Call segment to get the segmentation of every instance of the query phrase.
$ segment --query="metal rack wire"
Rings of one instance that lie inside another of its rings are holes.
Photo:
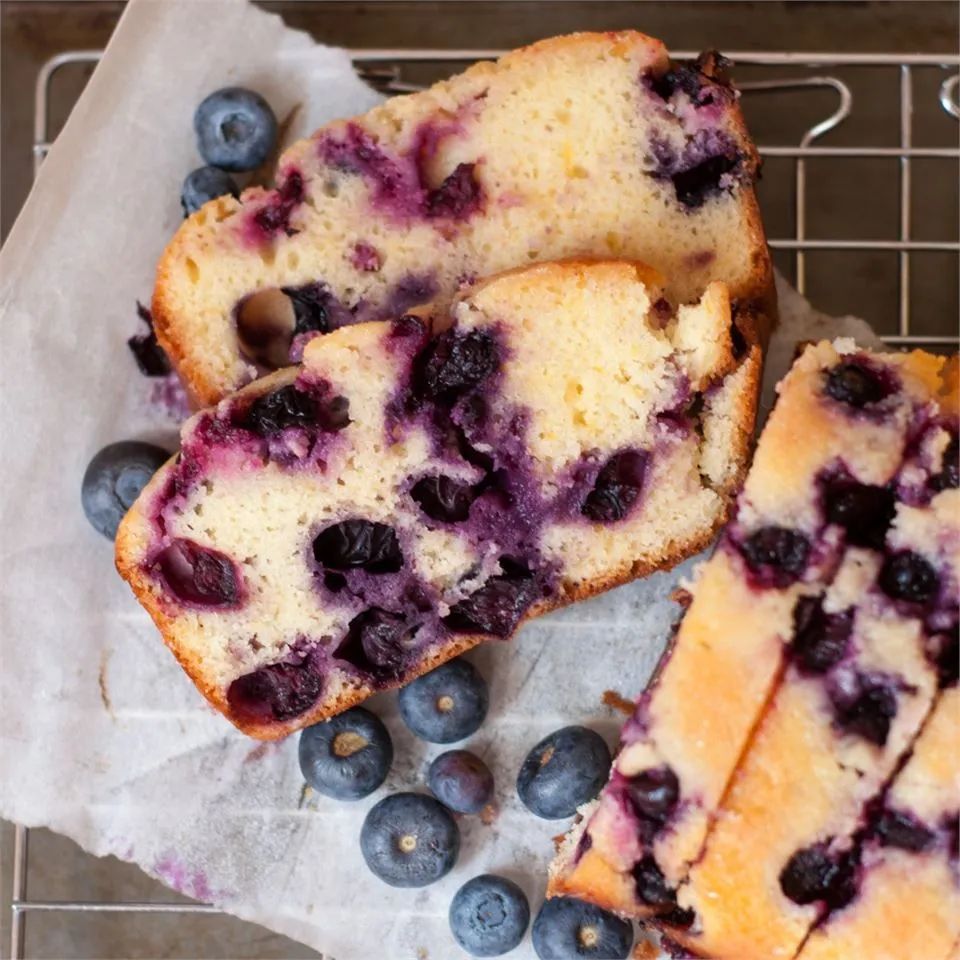
[[[899,290],[897,332],[883,339],[896,346],[957,347],[956,329],[950,334],[918,335],[911,331],[911,253],[938,252],[955,255],[960,266],[960,240],[921,241],[914,238],[911,210],[913,160],[931,159],[954,164],[954,177],[960,173],[960,147],[918,147],[913,144],[914,72],[922,67],[952,71],[938,87],[939,106],[952,118],[960,121],[960,73],[951,73],[960,66],[960,55],[907,55],[773,52],[732,52],[727,55],[739,65],[819,71],[814,75],[758,80],[737,84],[746,96],[768,95],[803,89],[831,89],[838,95],[836,110],[809,127],[796,145],[758,145],[762,157],[794,158],[795,236],[769,239],[770,248],[793,252],[796,288],[806,293],[809,268],[806,254],[816,251],[887,251],[897,253]],[[899,161],[899,234],[896,240],[854,238],[824,239],[807,236],[807,161],[818,158],[883,158]],[[854,93],[844,80],[821,70],[884,66],[899,73],[899,146],[818,146],[822,136],[837,129],[854,111]],[[29,858],[29,829],[15,826],[11,906],[12,914],[10,956],[15,960],[23,960],[26,914],[100,912],[109,913],[218,914],[216,907],[194,902],[108,902],[31,900],[28,894]],[[490,49],[383,49],[351,50],[351,57],[360,75],[388,94],[420,89],[403,78],[402,64],[449,64],[452,69],[475,60],[495,58],[505,51]],[[50,147],[49,86],[54,75],[65,66],[96,63],[103,51],[67,51],[47,61],[39,72],[36,85],[33,148],[35,173]],[[675,51],[672,56],[684,60],[696,56],[695,52]]]

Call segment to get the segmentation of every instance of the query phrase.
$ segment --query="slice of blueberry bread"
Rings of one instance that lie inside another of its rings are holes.
[[[696,301],[712,280],[725,281],[734,299],[772,309],[771,269],[753,189],[758,161],[719,55],[704,56],[694,64],[672,65],[661,42],[632,31],[553,38],[474,67],[421,93],[393,99],[361,117],[334,123],[288,149],[279,161],[276,190],[248,189],[239,200],[226,196],[210,203],[185,221],[160,260],[152,307],[157,336],[192,393],[201,403],[212,404],[266,370],[298,360],[308,338],[355,321],[387,319],[428,300],[449,301],[462,284],[532,263],[575,256],[645,260],[668,277],[666,295],[674,304]]]
[[[778,399],[760,441],[732,522],[713,557],[701,567],[690,590],[693,599],[654,681],[625,727],[609,784],[563,844],[551,869],[549,894],[578,896],[632,917],[656,917],[687,947],[715,957],[774,956],[783,945],[764,912],[769,897],[777,919],[797,914],[795,950],[810,924],[810,909],[785,899],[775,879],[798,847],[818,841],[825,806],[848,827],[908,746],[955,654],[958,516],[956,395],[949,394],[954,365],[925,354],[870,355],[840,340],[808,347],[778,388]],[[831,796],[815,804],[810,792],[821,788]]]
[[[117,540],[117,565],[202,693],[240,728],[257,737],[272,738],[329,716],[382,688],[403,683],[481,641],[511,635],[521,619],[678,561],[707,544],[724,517],[745,461],[754,414],[761,355],[754,329],[745,324],[747,347],[732,332],[729,297],[722,283],[711,284],[699,303],[669,310],[657,275],[636,263],[541,264],[488,281],[451,306],[387,322],[351,325],[309,343],[302,367],[276,372],[193,418],[184,427],[181,452],[153,480],[122,524]]]
[[[917,740],[910,759],[872,811],[856,856],[857,895],[849,904],[832,912],[810,935],[799,955],[800,960],[844,960],[861,957],[873,960],[911,960],[915,958],[946,959],[960,936],[960,876],[957,863],[958,825],[960,805],[960,688],[944,690],[931,716]]]

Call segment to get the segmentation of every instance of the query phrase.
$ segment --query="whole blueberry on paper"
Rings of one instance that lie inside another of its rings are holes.
[[[278,129],[276,117],[266,100],[256,92],[240,87],[228,87],[216,91],[207,96],[196,110],[194,124],[199,152],[207,164],[232,172],[253,170],[265,162],[276,145]]]
[[[466,814],[477,814],[493,799],[494,785],[493,775],[487,766],[479,757],[465,750],[454,750],[443,753],[432,761],[428,771],[428,786],[438,800],[454,812]]]
[[[400,793],[386,797],[375,805],[366,816],[360,834],[361,852],[368,867],[378,878],[394,887],[422,887],[437,881],[449,872],[457,860],[460,844],[459,830],[451,814],[434,798],[416,793]]]
[[[517,792],[524,804],[537,816],[547,819],[558,819],[574,815],[578,807],[595,797],[605,782],[611,765],[611,755],[605,742],[596,732],[581,726],[569,726],[556,731],[538,743],[529,753],[523,763],[517,779]]]
[[[540,960],[569,960],[573,958],[592,958],[596,960],[625,960],[629,955],[633,942],[633,929],[631,924],[596,906],[573,898],[560,897],[548,900],[543,904],[534,922],[532,933],[534,950]]]
[[[98,532],[109,539],[114,539],[119,523],[153,475],[169,457],[167,451],[146,442],[125,441],[108,445],[96,454],[87,467],[81,484],[81,504],[87,519]]]
[[[486,682],[473,665],[461,658],[446,663],[414,680],[399,692],[399,706],[402,718],[416,736],[433,743],[448,743],[464,739],[476,731],[486,716],[489,700]]]
[[[185,217],[189,216],[211,200],[224,195],[239,196],[239,188],[231,176],[223,170],[210,166],[204,166],[191,171],[184,180],[181,192],[181,203]]]
[[[321,794],[340,800],[355,800],[369,795],[384,782],[393,760],[393,745],[387,729],[379,718],[363,708],[356,707],[338,715],[325,722],[308,727],[300,733],[299,758],[301,770],[307,783]]]
[[[454,937],[462,948],[475,957],[488,957],[499,956],[515,948],[522,940],[530,919],[529,905],[526,897],[517,884],[503,877],[487,874],[472,878],[457,891],[449,908],[449,923]]]

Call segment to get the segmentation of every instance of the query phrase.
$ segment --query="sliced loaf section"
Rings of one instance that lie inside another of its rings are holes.
[[[626,258],[647,261],[667,276],[665,295],[674,305],[698,300],[712,280],[724,281],[739,304],[757,306],[768,322],[772,299],[770,263],[752,186],[758,163],[721,57],[705,56],[695,64],[672,65],[661,42],[634,31],[558,37],[529,46],[410,96],[394,98],[363,116],[331,124],[288,149],[278,164],[276,190],[248,189],[238,201],[227,196],[209,203],[184,223],[160,259],[152,307],[157,335],[190,390],[203,405],[213,403],[267,370],[299,359],[309,338],[355,321],[388,319],[429,300],[449,301],[461,286],[510,268],[568,257]]]
[[[781,891],[776,878],[797,849],[853,834],[866,804],[895,768],[932,705],[938,687],[955,680],[958,517],[955,363],[925,354],[867,354],[847,340],[810,346],[785,378],[721,546],[694,578],[691,603],[661,668],[624,730],[610,782],[564,844],[551,869],[548,894],[579,896],[630,917],[655,918],[688,948],[712,957],[792,956],[823,907],[819,900],[796,905]]]
[[[830,914],[825,922],[813,930],[799,954],[799,960],[845,960],[856,957],[884,960],[948,957],[960,936],[960,879],[957,867],[957,819],[960,812],[960,690],[954,687],[942,693],[907,762],[873,812],[858,857],[859,893],[848,905]]]
[[[331,715],[381,689],[401,684],[488,637],[509,637],[524,618],[670,565],[706,545],[723,519],[744,466],[755,408],[761,353],[752,329],[745,354],[734,341],[728,295],[722,284],[711,285],[699,303],[665,313],[660,278],[641,264],[568,262],[535,266],[485,283],[448,309],[340,329],[309,344],[302,366],[263,379],[187,423],[180,455],[157,475],[121,526],[117,541],[118,567],[159,626],[168,644],[207,698],[248,734],[271,738]]]

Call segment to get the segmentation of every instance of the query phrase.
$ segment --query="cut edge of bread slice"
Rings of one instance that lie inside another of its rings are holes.
[[[711,441],[721,451],[724,468],[717,473],[714,489],[723,503],[712,523],[691,538],[666,542],[656,559],[628,563],[589,582],[562,583],[553,596],[534,601],[516,627],[530,619],[659,570],[666,570],[708,546],[727,517],[731,501],[746,471],[756,409],[762,358],[756,314],[742,309],[733,319],[745,344],[745,352],[726,369],[722,387],[714,395],[716,434]],[[324,695],[315,707],[285,722],[250,723],[233,715],[223,685],[212,682],[201,657],[190,654],[176,639],[176,617],[168,614],[158,600],[156,582],[144,568],[144,559],[153,530],[147,507],[161,491],[177,459],[173,458],[150,482],[121,524],[116,540],[116,568],[150,614],[172,653],[207,700],[245,733],[258,739],[278,739],[308,724],[323,720],[367,699],[377,689],[364,683],[341,683],[333,697]],[[611,278],[634,280],[655,290],[663,281],[657,272],[643,264],[624,261],[573,260],[535,265],[486,280],[457,300],[450,314],[487,291],[516,281],[608,273]],[[345,327],[309,343],[305,356],[307,366],[343,341],[357,341],[360,351],[368,338],[372,343],[390,324],[376,322]],[[433,651],[402,677],[403,684],[491,638],[488,634],[456,634],[440,649]],[[300,368],[287,368],[255,381],[223,402],[228,405],[239,400],[246,402],[293,383]],[[716,299],[716,309],[730,310],[724,285],[716,283],[704,297]],[[429,306],[411,312],[426,317],[433,315]],[[183,428],[189,432],[191,420]]]

